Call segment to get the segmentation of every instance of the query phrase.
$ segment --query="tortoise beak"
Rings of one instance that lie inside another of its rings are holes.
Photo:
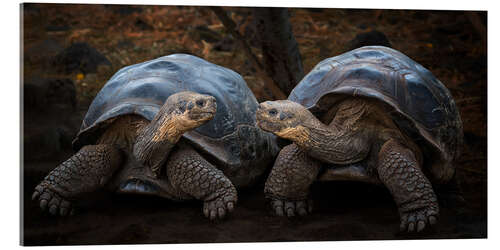
[[[204,113],[212,115],[212,116],[215,115],[217,111],[217,107],[216,98],[212,96],[204,95],[202,98],[198,98],[195,102],[195,104],[197,108],[202,110],[202,113]]]

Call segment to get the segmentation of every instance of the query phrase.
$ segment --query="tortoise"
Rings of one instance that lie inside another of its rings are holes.
[[[173,54],[122,68],[104,85],[91,104],[73,143],[74,150],[78,152],[50,172],[35,189],[32,198],[38,201],[42,210],[48,210],[51,214],[64,216],[74,211],[74,202],[84,194],[104,189],[119,193],[153,195],[175,200],[197,199],[204,201],[203,214],[210,219],[222,218],[234,209],[237,199],[237,188],[251,186],[269,168],[279,151],[273,134],[264,131],[256,126],[255,113],[258,107],[258,102],[240,75],[233,71],[188,54]]]
[[[307,198],[310,186],[315,180],[324,181],[344,180],[365,182],[385,185],[391,193],[398,207],[401,223],[401,230],[412,232],[419,231],[437,222],[439,211],[436,195],[431,184],[449,183],[454,179],[455,168],[453,161],[459,156],[463,139],[462,122],[455,103],[449,91],[430,71],[400,52],[383,46],[365,46],[322,61],[292,90],[287,100],[269,101],[261,103],[256,114],[259,127],[292,142],[281,150],[265,185],[265,192],[276,214],[289,216],[302,215],[311,212],[310,202]]]

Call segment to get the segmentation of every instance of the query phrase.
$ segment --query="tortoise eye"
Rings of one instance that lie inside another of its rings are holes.
[[[272,109],[268,111],[269,115],[274,116],[278,114],[276,113],[278,113],[276,109]]]
[[[201,99],[200,99],[196,101],[196,105],[200,106],[198,107],[203,107],[205,103],[205,101]]]

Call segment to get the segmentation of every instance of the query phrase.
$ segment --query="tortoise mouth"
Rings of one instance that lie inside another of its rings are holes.
[[[276,126],[271,122],[267,120],[269,119],[264,115],[265,111],[262,107],[259,106],[258,110],[256,112],[256,125],[262,129],[263,130],[269,132],[274,132],[273,128]]]
[[[267,108],[262,104],[260,104],[259,107],[256,112],[256,123],[258,127],[265,131],[274,133],[280,131],[282,128],[282,124],[273,117],[268,116],[269,109]]]
[[[258,127],[265,131],[273,133],[278,132],[281,130],[281,126],[280,126],[277,124],[266,120],[262,120],[258,119],[256,124],[257,124]]]
[[[188,111],[187,110],[190,119],[197,120],[201,120],[203,121],[208,119],[212,119],[215,115],[217,111],[217,107],[215,102],[212,102],[211,104],[201,108],[200,107],[196,107]]]
[[[216,111],[209,110],[211,111],[205,111],[193,112],[189,115],[190,119],[195,120],[205,121],[213,119],[216,113]]]

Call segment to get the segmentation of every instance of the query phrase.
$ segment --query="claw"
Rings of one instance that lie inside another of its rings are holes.
[[[217,214],[215,210],[211,210],[210,213],[210,220],[214,220],[216,218]]]
[[[307,212],[305,208],[301,207],[300,209],[299,207],[298,213],[300,216],[304,216],[307,215]]]
[[[425,222],[423,221],[419,221],[417,225],[417,232],[418,232],[422,231],[425,227]]]
[[[206,206],[203,211],[205,216],[205,217],[209,218],[209,210]]]
[[[294,209],[295,211],[295,203],[293,202],[285,202],[285,207],[286,213],[288,217],[292,217],[295,216]]]
[[[297,202],[296,207],[296,213],[297,211],[298,215],[303,216],[307,215],[308,211],[307,213],[308,204],[309,206],[308,202],[304,201],[299,201],[301,202]]]
[[[289,217],[298,216],[302,216],[306,215],[312,211],[312,206],[310,201],[301,200],[297,201],[284,201],[276,199],[271,200],[271,205],[274,213],[278,216],[285,216]]]
[[[414,231],[415,223],[413,222],[411,222],[408,227],[408,232],[413,232]]]
[[[281,206],[277,206],[276,208],[275,206],[275,211],[276,215],[280,216],[284,216],[283,209]]]
[[[40,207],[42,211],[45,211],[47,207],[48,201],[44,199],[40,201]]]
[[[61,197],[58,193],[46,188],[43,182],[37,186],[32,196],[33,201],[39,199],[39,205],[42,211],[47,211],[52,215],[59,215],[63,216],[67,215],[72,208],[72,206],[70,202]]]
[[[311,213],[313,208],[313,204],[312,200],[309,200],[308,203],[308,212]]]
[[[227,208],[229,212],[232,212],[234,209],[234,203],[232,202],[228,202],[227,204]]]
[[[207,201],[206,200],[204,204],[203,211],[204,215],[211,220],[222,219],[230,212],[234,210],[234,208],[236,200],[232,200],[228,201],[228,197],[227,196],[225,197],[218,197],[214,199]],[[229,198],[233,198],[234,197],[229,197]]]
[[[403,232],[406,230],[406,224],[403,220],[400,225],[400,231]]]
[[[68,213],[68,209],[64,207],[61,207],[60,210],[60,215],[62,216],[66,216]]]
[[[57,214],[57,206],[56,205],[52,205],[49,210],[50,214],[55,215]]]
[[[218,215],[220,219],[224,218],[224,217],[226,213],[224,209],[222,208],[218,208]]]
[[[40,195],[39,192],[35,191],[33,194],[31,199],[34,200],[36,200],[39,196]]]
[[[430,225],[435,225],[437,221],[436,217],[435,216],[431,216],[428,218]]]

